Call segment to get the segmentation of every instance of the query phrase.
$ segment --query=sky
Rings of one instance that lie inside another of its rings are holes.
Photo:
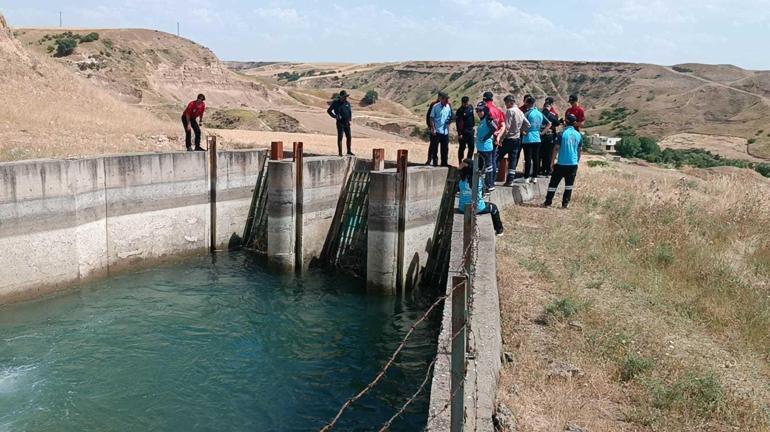
[[[559,0],[527,1],[497,0],[284,0],[280,1],[216,0],[84,0],[80,1],[46,0],[0,0],[0,10],[12,27],[58,26],[60,10],[66,27],[148,28],[175,33],[179,21],[182,35],[211,49],[222,59],[248,61],[369,62],[419,60],[514,60],[518,59],[639,62],[669,65],[691,62],[735,65],[751,69],[770,70],[770,0]]]

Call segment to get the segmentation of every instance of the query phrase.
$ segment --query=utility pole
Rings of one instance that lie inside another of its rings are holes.
[[[59,26],[61,29],[62,25],[62,13],[63,12],[59,11]]]
[[[179,38],[180,34],[180,24],[181,23],[177,22],[177,35]]]

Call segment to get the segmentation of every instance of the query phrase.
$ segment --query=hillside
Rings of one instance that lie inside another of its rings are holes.
[[[770,157],[770,138],[764,130],[770,130],[770,72],[743,70],[733,66],[688,64],[671,67],[643,64],[539,61],[500,61],[479,63],[457,62],[411,62],[375,65],[319,65],[275,63],[256,65],[238,64],[242,73],[263,77],[277,77],[280,72],[297,72],[301,77],[293,81],[277,81],[285,86],[301,89],[324,89],[328,93],[340,88],[365,90],[376,89],[382,97],[405,106],[420,116],[438,90],[445,90],[457,101],[461,95],[469,95],[476,101],[484,90],[492,90],[498,97],[511,92],[520,98],[525,94],[532,94],[542,99],[546,95],[554,96],[563,112],[569,94],[578,92],[589,111],[590,131],[615,134],[631,130],[661,138],[680,131],[754,139],[750,146],[756,156]]]
[[[147,112],[120,101],[101,89],[90,84],[53,61],[30,53],[14,37],[4,18],[0,14],[0,93],[3,97],[3,102],[0,106],[0,160],[23,159],[52,156],[168,149],[173,146],[165,136],[173,133],[173,125],[159,119]]]
[[[273,81],[240,73],[237,67],[230,69],[210,50],[190,40],[160,31],[143,29],[34,29],[17,29],[16,34],[25,47],[39,56],[51,58],[91,82],[127,102],[140,105],[162,118],[176,121],[185,103],[200,93],[206,94],[212,121],[207,125],[214,128],[238,128],[264,131],[336,133],[334,122],[329,119],[325,112],[329,95],[280,85]],[[386,138],[391,135],[379,126],[394,122],[391,117],[399,117],[395,121],[402,124],[411,113],[405,108],[384,102],[377,107],[386,107],[383,119],[376,110],[360,107],[365,116],[358,116],[356,133],[363,137]],[[60,57],[55,54],[55,39],[68,32],[82,36],[93,32],[99,35],[97,40],[79,43],[72,54]],[[269,67],[271,63],[250,63],[247,65]]]

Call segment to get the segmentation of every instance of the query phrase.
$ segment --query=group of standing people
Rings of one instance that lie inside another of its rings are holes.
[[[461,169],[460,192],[460,211],[471,201],[472,195],[470,180],[474,150],[479,153],[484,174],[483,183],[479,181],[478,200],[478,212],[491,214],[496,233],[501,236],[503,228],[498,209],[493,203],[485,202],[486,193],[494,191],[498,168],[507,155],[508,163],[504,186],[511,186],[517,179],[517,170],[521,153],[525,154],[521,180],[527,183],[538,183],[538,176],[551,176],[544,206],[551,207],[558,186],[563,178],[565,182],[565,190],[561,200],[563,209],[569,206],[583,144],[580,129],[585,121],[585,111],[579,104],[577,95],[572,95],[568,98],[570,106],[561,119],[551,96],[545,99],[541,109],[536,107],[536,99],[530,95],[524,95],[522,106],[518,106],[513,95],[504,96],[505,110],[495,106],[492,92],[485,92],[481,101],[473,109],[465,95],[453,118],[456,123],[459,146],[458,157]],[[427,164],[436,165],[436,155],[440,145],[442,165],[447,165],[446,154],[446,111],[450,101],[445,93],[440,93],[438,99],[429,107],[427,119],[432,132]],[[563,124],[563,131],[557,130]]]

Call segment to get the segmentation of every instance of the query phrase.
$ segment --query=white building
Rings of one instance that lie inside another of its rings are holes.
[[[601,148],[607,151],[614,151],[616,145],[620,142],[621,138],[617,137],[608,137],[602,136],[598,134],[591,135],[591,146],[594,148]]]

